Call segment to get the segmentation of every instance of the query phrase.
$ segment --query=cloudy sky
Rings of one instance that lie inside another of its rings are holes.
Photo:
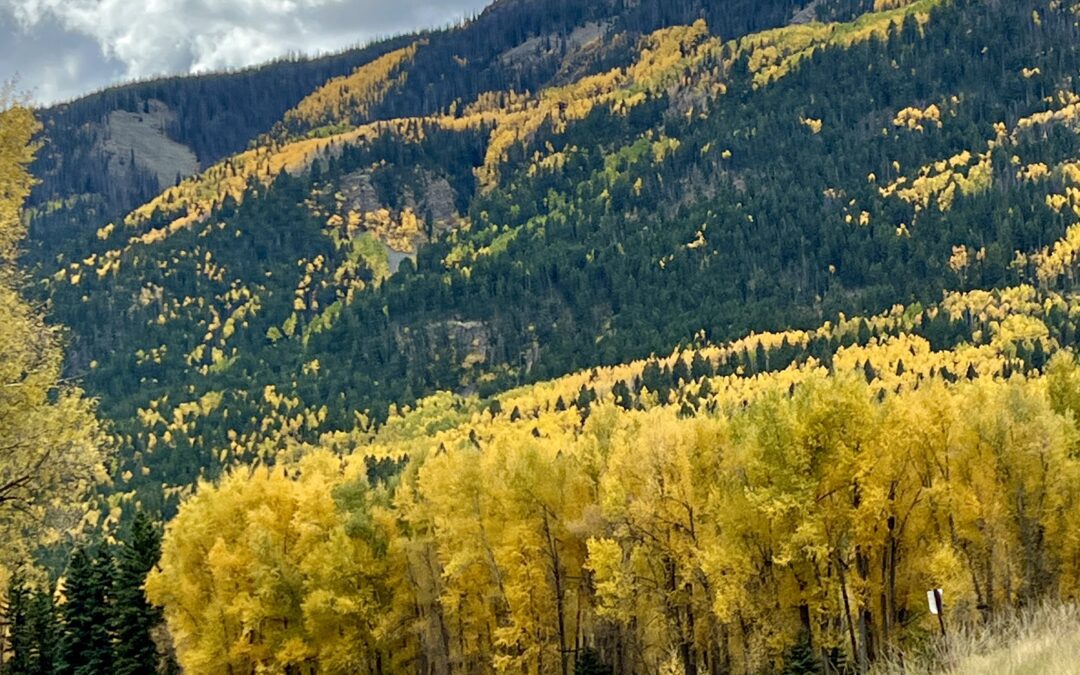
[[[313,54],[337,50],[376,38],[419,28],[440,26],[480,11],[491,0],[0,0],[0,83],[17,78],[17,90],[30,92],[37,103],[60,102],[123,80],[166,74],[188,73],[251,65],[291,53]]]

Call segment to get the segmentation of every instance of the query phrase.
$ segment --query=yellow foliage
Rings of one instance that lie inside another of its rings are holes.
[[[894,126],[914,131],[923,132],[925,129],[924,124],[932,124],[938,128],[942,128],[941,113],[939,108],[936,104],[932,104],[923,110],[915,107],[908,107],[898,112],[893,121]]]
[[[350,75],[334,78],[308,96],[284,116],[284,123],[289,130],[302,126],[309,129],[330,125],[348,125],[352,119],[369,117],[372,107],[380,103],[387,94],[405,81],[406,74],[396,75],[399,71],[413,60],[419,48],[425,45],[423,40],[409,46],[389,53],[357,69]]]
[[[40,546],[52,545],[77,528],[89,506],[90,491],[105,478],[106,438],[95,417],[93,403],[83,397],[82,392],[62,379],[64,361],[61,336],[23,297],[23,284],[15,266],[24,227],[21,210],[34,182],[27,169],[38,146],[31,140],[40,128],[31,110],[14,103],[0,90],[0,391],[0,541],[4,541],[0,551],[0,596],[6,593],[10,570],[31,560]]]
[[[1078,437],[1072,420],[1049,402],[1080,400],[1080,367],[1057,359],[1049,376],[1005,381],[992,377],[1002,363],[990,346],[935,353],[922,337],[901,337],[838,350],[831,377],[813,363],[766,376],[710,378],[710,393],[687,415],[678,399],[701,388],[685,385],[671,403],[645,400],[643,409],[620,409],[606,395],[605,384],[635,373],[632,364],[579,375],[501,396],[501,414],[444,393],[399,416],[345,459],[324,449],[303,449],[299,462],[235,472],[216,485],[202,485],[167,531],[161,567],[146,585],[150,598],[164,607],[183,667],[197,674],[225,664],[239,670],[275,670],[302,662],[320,672],[374,673],[377,661],[401,663],[420,653],[439,662],[469,663],[468,672],[557,673],[575,639],[596,639],[601,625],[639,646],[632,658],[643,670],[658,671],[678,644],[700,654],[717,647],[715,635],[725,634],[736,672],[759,672],[801,634],[800,609],[811,612],[815,642],[844,648],[851,615],[868,617],[868,630],[908,630],[898,619],[923,605],[927,584],[947,586],[954,620],[976,616],[980,604],[1002,609],[1016,600],[1008,590],[1032,581],[1030,567],[1011,565],[1004,551],[1022,551],[1061,570],[1060,584],[1074,578],[1080,543],[1065,535],[1080,512],[1080,463],[1069,454]],[[366,484],[367,458],[409,457],[392,498]],[[583,423],[580,409],[548,406],[555,391],[570,392],[583,380],[600,394]],[[972,370],[978,379],[951,384],[929,373]],[[1003,330],[1030,338],[1042,332],[1008,319]],[[1012,294],[995,299],[957,299],[957,304],[1009,303]],[[1036,543],[1023,538],[1030,525],[1048,533]],[[932,629],[932,617],[915,618],[916,630]],[[869,385],[863,377],[867,362],[879,373]],[[1014,299],[1033,298],[1030,290],[1017,289]],[[694,632],[680,617],[694,615]],[[701,352],[718,359],[720,347]],[[849,330],[847,320],[829,330]]]

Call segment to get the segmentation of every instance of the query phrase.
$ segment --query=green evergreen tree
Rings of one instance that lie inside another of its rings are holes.
[[[51,594],[47,592],[29,588],[23,573],[19,571],[14,576],[10,584],[8,594],[8,606],[5,617],[9,627],[8,642],[9,656],[0,667],[2,675],[49,675],[54,672],[53,653],[55,648],[56,620]]]
[[[11,655],[0,670],[5,675],[19,675],[30,672],[31,653],[33,648],[33,637],[29,629],[29,613],[32,595],[26,585],[24,576],[21,570],[13,575],[8,587],[8,604],[5,614],[5,619],[8,626],[8,647]]]
[[[859,345],[864,345],[868,344],[871,338],[871,331],[865,319],[860,319],[857,331],[857,341]]]
[[[612,386],[612,393],[615,399],[616,404],[624,409],[629,410],[633,408],[634,403],[634,399],[633,395],[625,381],[619,380]]]
[[[117,557],[116,571],[113,587],[113,603],[112,626],[116,641],[114,671],[115,675],[151,675],[157,671],[158,655],[151,631],[162,622],[161,610],[150,605],[146,600],[144,592],[144,582],[147,575],[157,563],[160,557],[160,535],[153,521],[144,512],[138,512],[134,518],[128,538],[123,544]]]
[[[55,672],[55,660],[59,630],[58,619],[51,589],[34,591],[29,611],[28,620],[29,631],[33,637],[34,642],[28,675],[50,675]]]
[[[61,610],[64,625],[60,639],[57,672],[62,675],[101,675],[112,672],[114,656],[110,624],[111,609],[110,600],[113,572],[113,563],[109,550],[103,545],[99,545],[94,553],[83,547],[78,548],[73,555],[68,567],[64,585],[66,601]]]
[[[650,391],[655,393],[663,384],[663,375],[659,363],[654,359],[650,359],[646,364],[642,371],[641,380],[642,387],[646,388]]]
[[[818,675],[821,671],[820,663],[814,651],[809,633],[804,631],[796,644],[789,648],[784,657],[784,665],[781,675]]]
[[[688,382],[691,380],[691,370],[683,358],[679,357],[676,360],[672,370],[672,377],[673,381],[676,385]]]
[[[691,364],[691,375],[694,380],[698,380],[702,378],[711,377],[716,373],[711,360],[704,358],[700,352],[695,352]]]
[[[1047,357],[1041,339],[1036,339],[1031,355],[1030,364],[1033,369],[1041,371],[1047,363]]]
[[[769,372],[769,362],[768,355],[760,340],[756,343],[754,360],[755,368],[756,373],[762,373]]]
[[[575,675],[612,675],[612,669],[603,662],[598,651],[592,648],[585,648],[577,658],[574,671]]]
[[[756,375],[758,371],[755,367],[754,361],[752,360],[746,347],[744,347],[740,355],[741,363],[743,369],[742,374],[746,376]]]

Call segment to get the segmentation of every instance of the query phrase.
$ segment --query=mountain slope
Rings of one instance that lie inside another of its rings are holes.
[[[784,23],[798,3],[793,0],[770,0],[764,3],[728,2],[720,4],[682,1],[659,6],[626,0],[542,2],[528,1],[497,3],[467,25],[388,40],[320,59],[285,61],[237,73],[166,79],[115,88],[41,112],[50,143],[34,167],[41,182],[31,199],[31,261],[49,264],[63,248],[58,239],[88,243],[97,229],[119,218],[186,173],[190,163],[172,165],[179,171],[153,176],[162,165],[153,149],[147,152],[146,144],[117,144],[114,138],[118,120],[138,123],[142,136],[160,144],[166,140],[186,146],[204,168],[241,149],[282,120],[282,115],[330,78],[348,76],[353,70],[421,39],[429,44],[410,69],[411,83],[357,117],[366,121],[433,114],[460,100],[467,103],[485,91],[539,89],[552,81],[587,73],[606,61],[619,62],[628,58],[636,35],[705,15],[736,35]],[[607,33],[614,39],[596,42],[595,38]],[[582,25],[590,39],[582,41]]]
[[[1058,4],[920,0],[837,24],[797,24],[732,40],[717,38],[704,21],[614,43],[631,56],[624,67],[594,63],[595,74],[533,93],[510,90],[426,114],[380,121],[378,110],[404,106],[428,73],[417,65],[438,45],[437,35],[418,40],[350,76],[370,86],[347,91],[339,79],[316,92],[258,145],[169,190],[63,258],[47,280],[57,318],[74,329],[75,366],[122,434],[133,485],[183,487],[201,473],[253,456],[272,456],[285,437],[314,438],[439,389],[487,393],[581,368],[645,357],[704,336],[722,341],[755,329],[809,328],[838,313],[875,313],[898,303],[935,303],[944,289],[991,288],[1027,282],[1049,289],[1069,288],[1072,273],[1073,169],[1079,142],[1074,121],[1075,22],[1068,7]],[[480,88],[470,78],[440,95],[447,104]],[[506,11],[496,5],[479,23]]]

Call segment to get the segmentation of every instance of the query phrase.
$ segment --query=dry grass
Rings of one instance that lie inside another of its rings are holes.
[[[940,645],[917,654],[908,654],[877,666],[874,670],[875,675],[896,675],[911,673],[945,673],[955,675],[1080,675],[1080,606],[1072,604],[1060,605],[1046,605],[1019,612],[1013,616],[988,625],[963,628],[951,637],[947,645]]]

